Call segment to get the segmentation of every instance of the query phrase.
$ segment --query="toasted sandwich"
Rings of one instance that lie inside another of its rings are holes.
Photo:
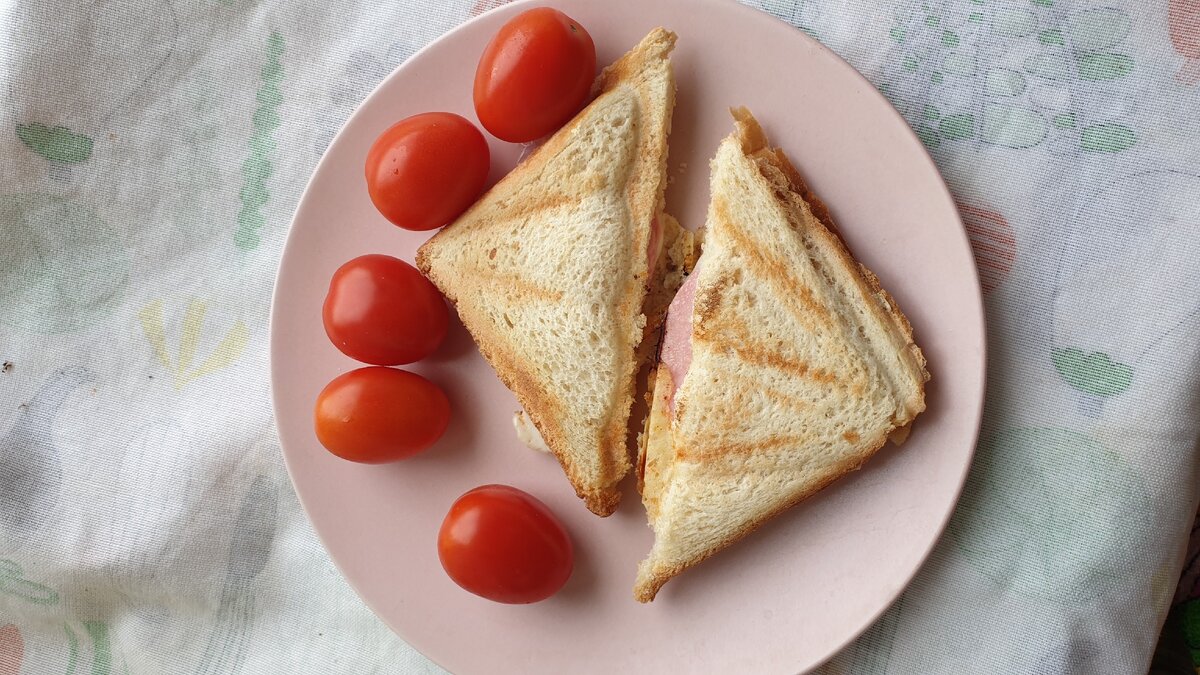
[[[616,486],[630,469],[627,436],[640,345],[652,326],[645,315],[648,292],[677,276],[669,273],[670,255],[664,241],[686,239],[677,224],[663,213],[668,138],[676,89],[669,59],[676,35],[659,27],[597,77],[594,100],[491,189],[473,207],[419,248],[416,265],[450,299],[481,352],[523,406],[523,436],[553,452],[585,505],[600,517],[613,513],[621,496]]]
[[[813,195],[782,151],[772,147],[748,109],[734,109],[735,131],[721,143],[711,164],[711,196],[700,259],[669,307],[650,407],[639,449],[639,485],[655,540],[648,558],[639,567],[634,593],[637,600],[649,603],[666,581],[747,535],[770,518],[810,496],[867,461],[889,438],[901,443],[915,417],[924,410],[925,359],[913,339],[911,325],[874,275],[854,260],[837,234],[826,207]]]

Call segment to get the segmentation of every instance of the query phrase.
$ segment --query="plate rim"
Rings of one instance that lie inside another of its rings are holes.
[[[950,521],[958,507],[977,451],[987,390],[988,352],[986,309],[973,249],[954,196],[936,163],[910,124],[874,84],[845,59],[808,33],[761,8],[735,0],[691,0],[695,4],[740,12],[744,21],[764,21],[791,32],[792,38],[803,42],[867,88],[867,95],[875,99],[899,125],[899,132],[920,150],[912,158],[923,162],[936,178],[933,186],[952,214],[957,246],[964,249],[972,263],[967,269],[971,282],[971,325],[979,336],[977,386],[974,405],[971,409],[969,444],[948,507],[931,530],[933,534],[919,555],[919,561],[903,577],[903,581],[888,593],[886,599],[876,611],[863,614],[859,625],[812,663],[805,672],[813,672],[849,647],[883,616],[907,590],[927,563],[934,549],[944,538]],[[420,56],[479,22],[492,20],[495,15],[514,13],[531,6],[553,6],[553,0],[513,0],[466,19],[424,45],[391,70],[354,108],[344,119],[314,167],[291,214],[274,276],[268,320],[269,380],[273,421],[288,477],[308,523],[327,556],[342,578],[364,604],[398,639],[444,670],[450,670],[446,664],[411,641],[376,605],[351,577],[327,544],[326,537],[315,525],[303,492],[297,484],[292,460],[284,446],[279,397],[281,368],[277,362],[277,342],[282,340],[278,327],[282,292],[280,282],[286,262],[297,246],[293,232],[299,215],[314,196],[312,188],[331,156],[331,150],[361,110],[380,94],[397,74]]]

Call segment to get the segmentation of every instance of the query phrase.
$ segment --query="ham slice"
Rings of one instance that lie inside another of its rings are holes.
[[[682,285],[669,306],[665,322],[663,340],[660,360],[670,373],[673,387],[670,400],[672,412],[674,408],[674,396],[689,368],[692,358],[692,320],[697,281],[703,259],[697,261],[694,269]]]

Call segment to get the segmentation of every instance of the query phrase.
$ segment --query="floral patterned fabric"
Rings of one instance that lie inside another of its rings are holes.
[[[377,82],[421,46],[497,1],[333,3],[304,0],[108,0],[94,4],[30,0],[0,5],[0,533],[0,673],[415,673],[440,671],[381,624],[345,584],[314,537],[287,480],[273,427],[267,384],[267,318],[273,275],[300,191],[340,124]],[[824,673],[1144,673],[1174,599],[1160,657],[1200,663],[1196,545],[1186,548],[1196,508],[1200,373],[1200,0],[747,0],[827,45],[848,60],[889,98],[924,142],[956,197],[979,263],[989,321],[989,391],[977,459],[947,534],[903,597],[858,641],[821,668]]]

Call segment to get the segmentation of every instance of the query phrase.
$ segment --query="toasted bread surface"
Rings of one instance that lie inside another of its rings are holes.
[[[781,150],[771,148],[756,120],[744,109],[735,110],[736,131],[721,144],[712,163],[711,198],[692,316],[692,362],[677,389],[660,366],[639,464],[641,492],[656,539],[649,557],[639,567],[634,593],[638,601],[649,602],[667,580],[745,536],[770,518],[815,493],[864,462],[924,409],[925,359],[913,341],[911,326],[872,273],[856,262],[836,234],[827,209],[815,198]]]
[[[652,220],[661,212],[666,181],[667,144],[675,89],[669,58],[676,36],[660,27],[597,77],[595,99],[461,216],[419,249],[416,264],[456,307],[460,318],[502,381],[515,395],[589,509],[602,517],[613,513],[621,496],[616,486],[629,469],[626,436],[639,348],[646,323],[643,308],[650,265],[648,257]]]

